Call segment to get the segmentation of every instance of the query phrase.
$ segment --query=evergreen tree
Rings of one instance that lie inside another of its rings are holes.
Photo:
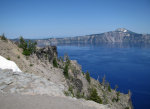
[[[102,84],[105,88],[105,74],[102,80]]]
[[[68,71],[68,64],[66,64],[64,69],[64,73],[63,71],[65,77],[68,78],[69,78]]]
[[[108,87],[108,91],[111,92],[111,87],[109,83]]]
[[[102,100],[101,99],[98,95],[97,90],[94,88],[92,88],[90,94],[89,99],[101,104],[102,104]]]
[[[87,70],[86,77],[87,81],[90,83],[91,82],[90,77],[90,75],[88,71]]]
[[[27,41],[26,43],[24,39],[21,35],[20,40],[20,42],[19,47],[23,49],[24,51],[27,50]]]
[[[53,60],[53,65],[54,67],[58,67],[57,61],[55,57]]]
[[[27,56],[35,52],[36,50],[36,45],[37,43],[36,42],[32,42],[29,40],[28,44],[21,35],[20,40],[19,47],[23,49],[23,54]]]
[[[4,34],[4,32],[1,37],[2,40],[7,41],[7,39]]]

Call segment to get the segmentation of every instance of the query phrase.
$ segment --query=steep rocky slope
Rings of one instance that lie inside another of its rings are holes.
[[[39,94],[46,94],[52,96],[62,96],[64,97],[65,95],[79,98],[84,99],[89,99],[91,92],[92,89],[96,89],[97,92],[102,104],[95,108],[99,109],[101,106],[105,109],[105,108],[118,109],[132,108],[132,105],[130,101],[130,95],[126,94],[120,93],[112,89],[109,89],[109,85],[105,82],[101,83],[92,78],[89,79],[92,81],[88,82],[87,79],[86,74],[82,73],[82,71],[81,67],[76,61],[70,60],[64,60],[57,58],[57,48],[53,46],[49,46],[44,48],[38,48],[35,53],[29,56],[26,56],[22,55],[22,49],[18,48],[18,46],[12,42],[8,40],[9,41],[0,40],[0,55],[6,58],[15,62],[23,72],[19,73],[10,71],[11,70],[0,70],[0,87],[1,93],[11,93],[28,94],[32,95]],[[66,65],[67,67],[68,76],[64,76]],[[56,58],[57,63],[57,67],[54,67],[53,63]],[[93,95],[96,97],[98,96]]]
[[[99,34],[95,34],[83,36],[72,37],[60,38],[53,38],[37,40],[39,46],[48,45],[53,45],[70,44],[91,44],[108,43],[117,43],[115,42],[124,43],[150,43],[150,34],[141,34],[135,33],[126,29],[122,28],[120,28],[114,31],[107,32]]]
[[[56,48],[54,47],[47,47],[43,49],[38,48],[37,52],[34,54],[30,56],[24,56],[22,53],[22,49],[20,49],[17,45],[10,41],[6,42],[2,40],[0,40],[0,55],[8,59],[8,58],[16,63],[20,69],[24,72],[31,73],[31,74],[33,73],[44,77],[56,83],[66,84],[65,78],[63,76],[63,71],[62,69],[54,68],[51,62],[53,59],[55,54],[56,55],[57,55]],[[43,59],[46,58],[47,53],[49,59]]]

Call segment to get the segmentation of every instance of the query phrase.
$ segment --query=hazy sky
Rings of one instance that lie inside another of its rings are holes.
[[[73,36],[90,34],[99,33],[115,30],[117,28],[123,27],[138,33],[150,33],[150,0],[0,0],[0,34],[5,33],[6,37],[13,38],[18,37],[21,35],[26,38],[39,38],[58,37]]]

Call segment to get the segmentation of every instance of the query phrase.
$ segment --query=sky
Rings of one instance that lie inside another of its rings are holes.
[[[0,0],[0,34],[4,33],[6,37],[11,38],[16,38],[22,36],[26,38],[35,38],[33,39],[39,38],[62,37],[68,37],[85,35],[92,34],[96,34],[114,30],[118,28],[125,28],[138,33],[150,34],[150,0]]]

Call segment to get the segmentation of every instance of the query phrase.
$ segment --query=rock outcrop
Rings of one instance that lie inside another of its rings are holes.
[[[47,80],[46,78],[39,76],[38,76],[34,74],[19,72],[14,72],[11,70],[4,70],[0,69],[0,91],[3,93],[17,93],[22,94],[35,95],[39,94],[41,95],[45,94],[53,96],[64,96],[63,89],[64,91],[64,86],[61,84],[57,84]]]
[[[38,59],[43,60],[49,60],[47,61],[52,62],[55,56],[56,58],[57,56],[57,47],[55,46],[46,46],[46,47],[38,49],[35,53],[38,58]]]

